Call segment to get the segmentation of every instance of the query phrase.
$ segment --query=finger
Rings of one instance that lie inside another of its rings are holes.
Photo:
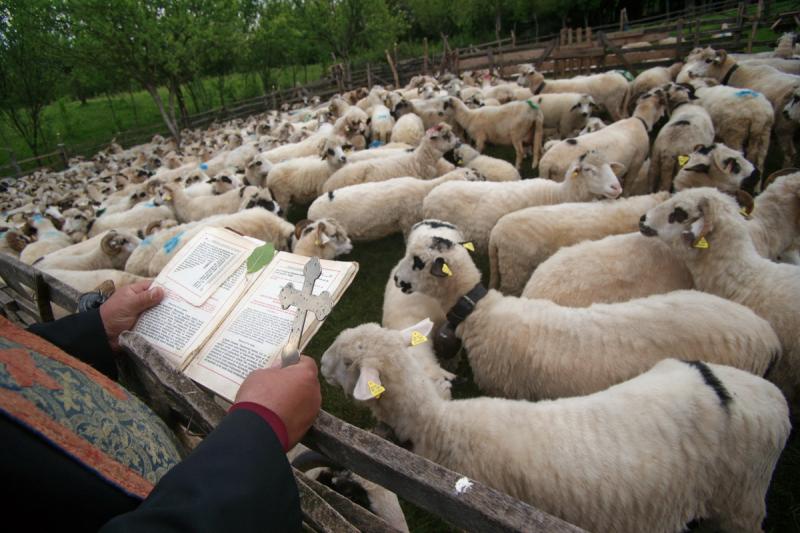
[[[312,358],[306,355],[301,355],[298,364],[298,366],[307,368],[309,371],[313,371],[314,375],[316,375],[318,371],[316,361]]]
[[[164,292],[162,288],[156,287],[153,291],[147,290],[134,294],[131,300],[131,307],[134,312],[138,314],[152,307],[160,302],[164,296]]]
[[[135,293],[140,293],[149,289],[152,283],[152,280],[142,280],[129,285],[127,287]]]

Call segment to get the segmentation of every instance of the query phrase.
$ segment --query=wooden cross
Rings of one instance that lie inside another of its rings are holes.
[[[300,357],[299,346],[306,317],[309,311],[313,312],[316,318],[321,321],[325,319],[332,310],[332,302],[330,293],[326,291],[317,296],[312,295],[315,282],[320,277],[322,270],[318,257],[313,257],[304,265],[304,284],[301,292],[294,288],[291,282],[282,288],[279,294],[279,298],[283,309],[293,306],[297,308],[298,312],[293,322],[290,335],[281,352],[281,366],[285,367],[298,362]]]

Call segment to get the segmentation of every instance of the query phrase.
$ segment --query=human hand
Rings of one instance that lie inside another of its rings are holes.
[[[302,354],[299,363],[282,368],[259,369],[252,372],[241,385],[235,398],[235,402],[253,402],[267,408],[280,417],[286,427],[290,449],[299,441],[314,421],[321,407],[321,394],[319,382],[317,378],[317,365],[313,359]]]
[[[101,319],[108,338],[109,343],[113,350],[119,350],[118,336],[124,331],[130,330],[135,324],[141,313],[157,304],[163,299],[164,291],[159,287],[149,290],[152,281],[141,281],[120,288],[105,302],[99,308]]]

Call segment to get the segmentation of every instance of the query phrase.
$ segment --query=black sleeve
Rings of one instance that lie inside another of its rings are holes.
[[[43,338],[73,356],[113,379],[117,378],[117,371],[113,353],[108,340],[100,315],[99,309],[94,309],[78,313],[50,322],[34,324],[27,330]]]
[[[301,526],[299,495],[291,469],[277,437],[269,425],[257,414],[247,410],[238,410],[227,415],[216,429],[196,448],[192,454],[166,474],[137,510],[115,517],[101,531],[105,533],[130,532],[208,532],[231,531],[240,532],[299,531]]]

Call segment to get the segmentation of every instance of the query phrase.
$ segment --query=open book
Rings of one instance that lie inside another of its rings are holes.
[[[177,253],[152,283],[165,289],[165,297],[161,303],[142,314],[133,330],[154,345],[175,368],[227,400],[232,401],[245,377],[255,369],[280,365],[280,353],[289,336],[297,310],[293,307],[282,309],[278,294],[289,281],[299,291],[304,285],[304,265],[311,258],[279,251],[267,265],[255,272],[248,273],[248,257],[265,243],[226,229],[208,228],[199,233]],[[314,296],[328,290],[335,305],[353,280],[359,266],[355,262],[320,260],[322,271],[314,286]],[[305,322],[299,348],[304,348],[322,324],[310,311]]]

